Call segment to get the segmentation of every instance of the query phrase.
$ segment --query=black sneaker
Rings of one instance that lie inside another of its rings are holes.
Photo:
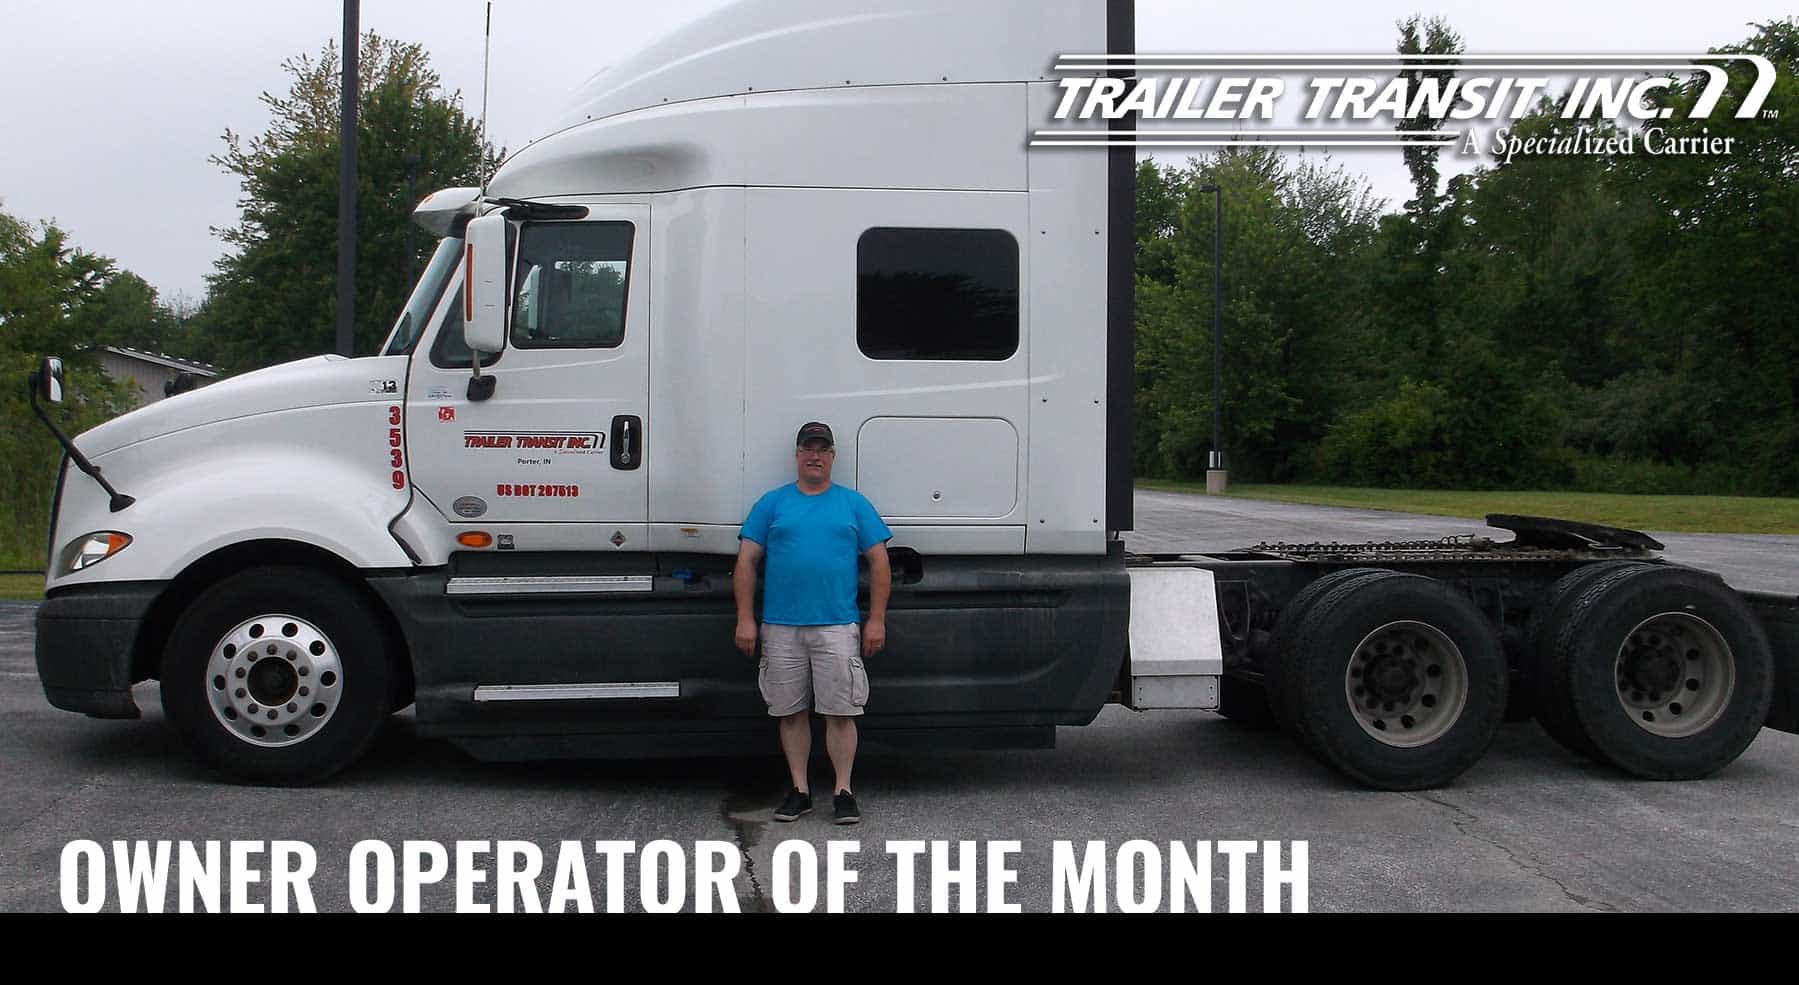
[[[791,788],[783,801],[773,814],[774,821],[791,822],[799,817],[812,812],[813,804],[809,793],[801,793],[795,788]]]
[[[853,794],[848,791],[840,791],[833,796],[834,823],[841,825],[856,824],[861,821],[861,814],[856,800]]]

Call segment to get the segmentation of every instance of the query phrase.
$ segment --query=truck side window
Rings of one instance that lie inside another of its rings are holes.
[[[1019,336],[1019,264],[1017,240],[1006,230],[878,227],[864,231],[857,243],[857,344],[863,354],[877,360],[1005,360],[1017,351]]]
[[[521,348],[554,347],[615,347],[623,343],[629,264],[635,226],[628,222],[528,223],[522,230],[514,276],[511,343]]]

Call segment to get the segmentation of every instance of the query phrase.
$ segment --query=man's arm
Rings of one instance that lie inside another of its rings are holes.
[[[870,583],[870,604],[869,617],[862,633],[862,652],[865,659],[885,647],[885,617],[891,589],[891,572],[885,543],[878,543],[864,553],[869,565]]]
[[[754,603],[757,581],[756,565],[764,553],[763,546],[747,539],[741,539],[732,579],[737,612],[737,623],[735,633],[735,642],[738,649],[746,655],[753,655],[758,630],[754,610]]]

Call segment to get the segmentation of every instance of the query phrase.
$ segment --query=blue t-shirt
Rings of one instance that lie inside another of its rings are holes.
[[[863,553],[893,536],[865,496],[835,483],[817,495],[807,495],[793,482],[764,494],[750,511],[739,536],[764,547],[766,558],[762,622],[801,626],[854,624],[860,620],[857,604],[857,558]]]

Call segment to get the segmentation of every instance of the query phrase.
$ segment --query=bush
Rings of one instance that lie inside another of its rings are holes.
[[[1699,466],[1681,465],[1615,456],[1576,455],[1573,460],[1574,476],[1568,487],[1571,491],[1650,495],[1756,495],[1756,485],[1743,470],[1718,462]]]
[[[1561,446],[1566,418],[1549,390],[1528,388],[1488,341],[1477,337],[1464,337],[1451,345],[1439,381],[1403,380],[1394,391],[1343,417],[1329,430],[1319,450],[1320,468],[1327,479],[1348,484],[1412,488],[1555,488],[1569,482],[1574,474],[1571,455]]]
[[[1347,415],[1329,430],[1320,448],[1321,465],[1326,478],[1351,485],[1378,486],[1411,486],[1434,485],[1441,475],[1447,448],[1442,425],[1448,411],[1449,397],[1440,386],[1405,380],[1396,393],[1364,409]]]
[[[1595,389],[1575,389],[1568,399],[1573,421],[1567,441],[1580,458],[1574,487],[1582,490],[1682,494],[1788,495],[1799,490],[1799,423],[1776,408],[1731,408],[1723,400],[1729,388],[1675,374],[1642,369],[1614,379]]]
[[[1682,377],[1653,370],[1640,370],[1614,378],[1596,389],[1574,389],[1569,400],[1573,421],[1568,434],[1569,446],[1586,455],[1663,462],[1689,462],[1703,460],[1715,447],[1721,433],[1716,423],[1722,415],[1716,386],[1700,386]]]

